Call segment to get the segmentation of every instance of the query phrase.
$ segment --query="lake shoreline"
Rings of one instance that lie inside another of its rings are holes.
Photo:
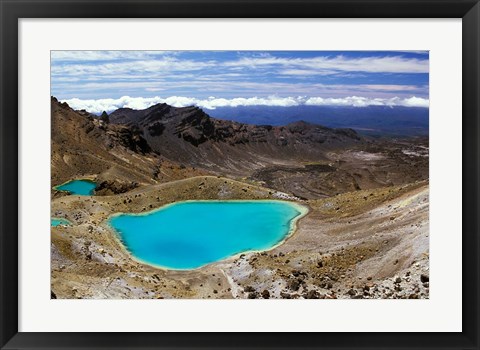
[[[189,200],[228,200],[276,200],[277,191],[225,178],[201,176],[171,183],[145,186],[117,196],[64,196],[52,200],[52,216],[64,217],[73,222],[71,227],[52,227],[52,289],[58,298],[129,299],[144,298],[233,299],[233,290],[238,298],[252,297],[265,289],[270,290],[271,298],[305,298],[302,285],[321,297],[350,298],[349,290],[353,284],[358,292],[366,284],[373,284],[371,296],[384,292],[383,285],[389,286],[390,276],[401,275],[403,293],[412,294],[408,285],[420,278],[417,273],[428,274],[428,255],[405,255],[413,241],[428,247],[428,206],[409,214],[406,222],[401,214],[428,195],[428,183],[424,183],[354,192],[322,200],[306,201],[298,204],[309,208],[308,214],[297,220],[294,234],[268,251],[240,253],[227,259],[192,270],[162,270],[134,260],[104,222],[115,213],[128,211],[142,213],[176,201]],[[380,212],[388,212],[386,225],[379,228],[375,223]],[[415,282],[420,290],[416,295],[420,298],[428,298],[428,290],[419,282]],[[333,276],[337,281],[324,282],[316,279],[319,274]],[[334,261],[340,270],[329,271]],[[399,235],[391,233],[389,227],[395,227]],[[393,211],[401,203],[406,203],[411,203]],[[353,227],[347,234],[343,233],[347,226]],[[410,226],[411,222],[416,225],[414,231]],[[410,271],[410,277],[405,277],[406,271]],[[390,221],[390,216],[399,217]],[[322,261],[322,267],[316,266]],[[334,287],[328,288],[330,282]]]
[[[273,199],[245,200],[233,200],[187,200],[170,203],[143,213],[116,213],[109,216],[101,225],[106,226],[127,253],[135,260],[139,262],[162,270],[185,271],[191,271],[199,269],[208,265],[217,263],[248,253],[259,253],[272,250],[284,243],[295,233],[298,221],[308,214],[308,208],[298,203],[289,201]],[[135,255],[129,248],[122,238],[122,233],[113,226],[111,220],[123,216],[139,217],[151,215],[171,208],[176,205],[189,204],[231,204],[237,204],[241,203],[246,204],[271,203],[276,203],[288,205],[294,208],[298,213],[296,216],[288,220],[289,228],[282,238],[269,247],[264,249],[249,249],[241,250],[233,254],[229,254],[223,257],[197,267],[187,268],[179,268],[157,264],[147,261]]]
[[[79,179],[73,179],[65,182],[59,185],[53,187],[53,190],[58,190],[56,191],[64,192],[70,195],[78,195],[89,196],[94,195],[94,192],[97,185],[95,181],[85,178]]]

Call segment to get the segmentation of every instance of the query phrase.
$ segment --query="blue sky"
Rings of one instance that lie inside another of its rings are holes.
[[[96,113],[100,109],[112,110],[120,107],[145,108],[154,103],[165,102],[179,106],[195,104],[205,108],[244,105],[271,105],[286,106],[298,104],[329,105],[350,105],[358,107],[377,105],[428,107],[429,61],[429,52],[395,51],[180,51],[51,51],[51,94],[75,108],[84,108]]]

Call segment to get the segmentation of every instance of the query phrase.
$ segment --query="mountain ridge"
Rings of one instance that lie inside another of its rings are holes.
[[[272,131],[278,137],[287,137],[288,133],[305,135],[313,133],[326,136],[316,140],[321,143],[327,140],[328,136],[336,138],[332,135],[344,136],[358,141],[362,138],[352,128],[332,128],[302,120],[292,122],[282,126],[275,126],[267,124],[258,125],[214,118],[197,106],[179,107],[170,106],[164,103],[160,103],[143,110],[136,110],[129,108],[121,108],[109,114],[111,123],[118,124],[136,125],[154,133],[160,133],[157,123],[163,123],[165,128],[171,122],[176,122],[175,134],[197,146],[210,139],[217,141],[232,141],[232,132],[241,133],[249,132],[254,135],[251,139],[243,135],[243,140],[234,139],[234,143],[257,141],[264,142],[262,138],[257,137]],[[200,132],[199,137],[193,137]]]
[[[234,179],[247,179],[302,198],[319,198],[344,192],[423,180],[427,174],[428,158],[423,158],[425,141],[412,139],[404,142],[372,139],[347,128],[334,129],[299,120],[284,126],[252,125],[213,118],[196,106],[176,108],[162,103],[142,110],[123,108],[97,118],[84,110],[76,111],[52,98],[52,184],[56,185],[69,179],[93,175],[99,184],[107,181],[106,193],[129,189],[135,184],[152,184],[203,175],[224,176]]]
[[[120,109],[109,114],[110,123],[116,124],[120,123],[139,128],[153,151],[186,165],[206,169],[215,173],[248,176],[253,170],[262,168],[269,164],[325,160],[325,154],[332,150],[370,142],[351,129],[334,129],[301,121],[285,126],[254,125],[212,118],[200,108],[195,106],[185,107],[174,107],[161,103],[142,110]]]

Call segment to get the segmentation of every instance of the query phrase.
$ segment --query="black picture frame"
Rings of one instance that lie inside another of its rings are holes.
[[[113,1],[65,0],[30,0],[24,1],[0,0],[1,23],[0,148],[0,260],[0,349],[48,349],[53,348],[98,349],[131,349],[135,348],[184,349],[196,348],[235,349],[265,349],[269,348],[314,349],[479,349],[479,238],[478,192],[479,188],[479,106],[480,6],[477,0],[243,0],[117,0]],[[463,206],[462,259],[463,269],[462,314],[463,332],[457,333],[206,333],[18,333],[18,119],[18,19],[23,18],[133,18],[141,18],[346,18],[462,18],[463,91],[462,114]]]

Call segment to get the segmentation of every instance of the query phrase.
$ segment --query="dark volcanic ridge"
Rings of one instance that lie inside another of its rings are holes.
[[[111,113],[109,117],[111,123],[124,124],[140,127],[147,131],[149,135],[153,137],[162,135],[166,131],[196,146],[209,141],[214,142],[223,142],[233,145],[253,143],[268,143],[278,146],[287,146],[300,142],[306,144],[328,144],[342,142],[353,142],[361,140],[354,130],[345,128],[339,129],[333,129],[301,121],[291,123],[285,126],[253,125],[231,121],[212,118],[201,109],[195,106],[179,108],[170,106],[166,104],[158,104],[144,110],[134,110],[126,108],[119,109]]]
[[[253,125],[212,118],[201,109],[197,107],[176,108],[165,104],[159,104],[144,110],[120,109],[110,114],[110,123],[117,124],[123,124],[140,129],[151,148],[156,152],[177,161],[198,167],[202,167],[214,171],[247,175],[254,169],[261,168],[263,164],[277,161],[284,162],[293,159],[307,161],[322,158],[326,151],[342,147],[346,147],[365,142],[353,129],[333,129],[304,122],[296,122],[285,126]]]

